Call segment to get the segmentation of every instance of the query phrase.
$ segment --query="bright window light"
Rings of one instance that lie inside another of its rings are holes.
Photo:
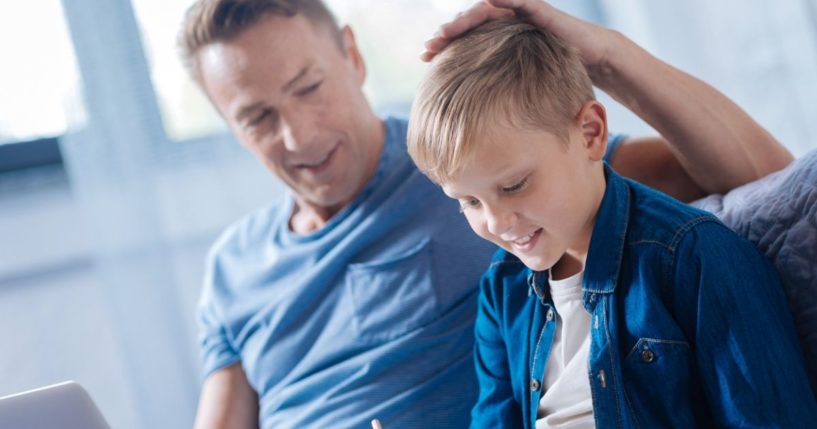
[[[80,81],[73,49],[61,5],[60,0],[40,0],[36,1],[8,1],[0,3],[0,51],[3,65],[0,69],[0,144],[60,135],[65,133],[69,126],[81,122],[84,116],[80,101]]]

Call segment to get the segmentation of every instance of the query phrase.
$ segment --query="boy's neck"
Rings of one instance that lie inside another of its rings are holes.
[[[602,167],[600,165],[594,176],[594,183],[595,195],[593,198],[591,214],[586,222],[581,235],[550,270],[551,279],[558,280],[564,279],[574,275],[584,270],[588,252],[597,216],[601,206],[607,185],[607,181]]]
[[[565,253],[562,257],[550,270],[550,275],[553,280],[562,280],[570,277],[584,270],[584,266],[586,255],[582,258],[573,255],[569,253]]]

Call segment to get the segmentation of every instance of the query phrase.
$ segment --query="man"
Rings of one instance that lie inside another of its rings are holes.
[[[339,28],[319,0],[199,0],[188,12],[182,44],[189,70],[242,143],[290,189],[282,201],[253,213],[230,227],[214,246],[209,259],[199,312],[205,376],[196,427],[365,427],[371,418],[379,418],[388,427],[464,427],[477,394],[472,358],[476,285],[493,249],[471,235],[453,203],[416,170],[405,152],[405,121],[379,118],[372,111],[361,90],[366,69],[350,27]],[[629,140],[613,158],[615,168],[684,199],[731,188],[780,168],[792,160],[789,154],[749,117],[714,89],[656,60],[619,35],[555,12],[540,25],[577,28],[560,35],[580,51],[597,85],[612,93],[669,139]],[[631,63],[619,71],[603,60],[625,54]],[[530,7],[539,1],[517,2]]]

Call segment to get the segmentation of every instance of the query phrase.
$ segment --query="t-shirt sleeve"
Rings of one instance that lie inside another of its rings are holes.
[[[617,151],[620,147],[622,142],[626,139],[627,136],[623,134],[610,134],[608,137],[607,149],[604,157],[604,161],[608,164],[610,164]]]
[[[208,260],[202,289],[202,293],[197,310],[198,337],[202,364],[202,378],[206,378],[214,372],[240,360],[240,356],[230,340],[227,328],[217,302],[216,290],[218,286],[215,280],[219,277],[216,275],[217,267],[211,256]]]

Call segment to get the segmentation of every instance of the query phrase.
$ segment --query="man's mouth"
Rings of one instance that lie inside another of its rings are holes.
[[[333,148],[322,157],[318,159],[312,161],[295,164],[295,168],[300,169],[308,170],[313,172],[317,172],[321,171],[330,164],[333,157],[336,152],[339,145],[335,145]]]

